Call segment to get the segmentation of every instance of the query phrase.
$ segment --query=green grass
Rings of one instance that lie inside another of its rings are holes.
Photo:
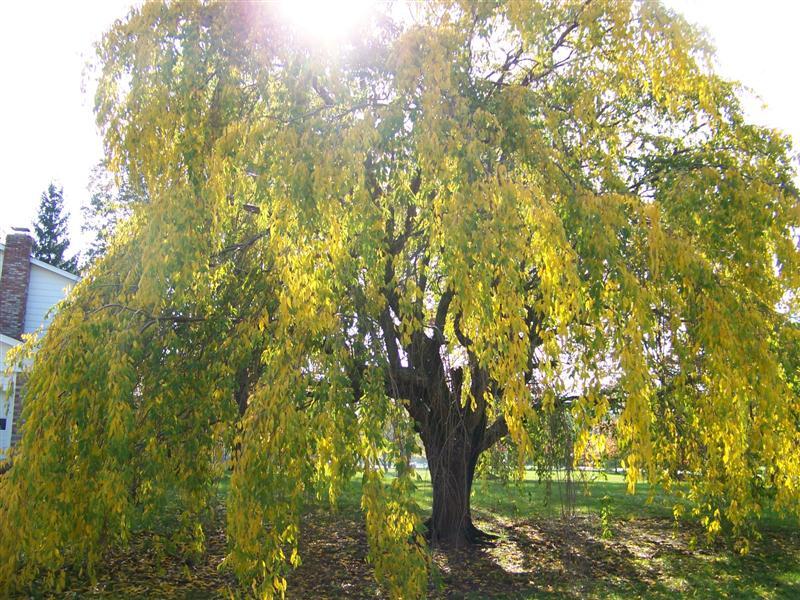
[[[647,517],[672,518],[675,504],[684,502],[674,495],[667,494],[660,486],[652,486],[644,481],[636,484],[635,493],[629,493],[625,475],[613,472],[587,471],[573,474],[574,504],[573,511],[576,516],[600,515],[604,508],[610,509],[616,519],[626,519]],[[474,510],[507,518],[536,517],[562,517],[567,491],[563,473],[554,472],[550,484],[539,479],[536,473],[529,470],[522,481],[506,481],[477,478],[473,486],[471,502]],[[414,498],[424,512],[430,511],[432,500],[432,487],[428,470],[417,470]],[[767,509],[761,519],[760,525],[769,530],[782,530],[797,531],[800,525],[796,519],[782,516]],[[343,507],[357,507],[360,500],[361,478],[356,474],[343,492],[340,503]],[[227,489],[227,480],[220,485],[224,493]]]

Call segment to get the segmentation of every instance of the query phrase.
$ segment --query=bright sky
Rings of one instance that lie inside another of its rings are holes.
[[[91,169],[102,157],[102,146],[94,123],[92,89],[82,90],[82,74],[85,61],[92,56],[92,45],[116,18],[124,16],[131,0],[64,2],[38,0],[34,2],[7,2],[0,8],[0,71],[3,80],[0,101],[0,235],[3,239],[12,226],[29,226],[36,214],[39,198],[51,180],[64,187],[65,202],[71,215],[72,250],[82,247],[80,206],[88,201],[87,183]],[[796,30],[800,17],[800,2],[793,0],[669,0],[665,2],[708,30],[717,45],[720,73],[752,88],[763,100],[746,104],[753,120],[792,134],[796,149],[800,152],[800,78],[797,74],[800,57],[800,37]]]

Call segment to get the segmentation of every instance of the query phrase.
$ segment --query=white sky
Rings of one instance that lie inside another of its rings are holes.
[[[0,154],[0,235],[3,239],[12,226],[29,226],[36,214],[39,198],[51,180],[64,187],[65,202],[71,215],[71,252],[82,247],[80,206],[88,200],[87,184],[90,171],[102,156],[102,146],[94,123],[92,89],[82,90],[82,74],[85,61],[92,56],[92,45],[116,18],[124,16],[131,1],[120,0],[59,2],[39,0],[34,2],[14,1],[3,3],[0,9]],[[763,100],[746,103],[751,118],[758,123],[778,128],[792,135],[796,150],[800,150],[800,40],[797,30],[800,19],[800,0],[666,0],[668,4],[708,30],[717,45],[720,73],[752,88]]]

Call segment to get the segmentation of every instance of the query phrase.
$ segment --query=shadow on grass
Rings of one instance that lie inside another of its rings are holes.
[[[469,552],[436,552],[435,560],[441,572],[441,585],[432,596],[439,598],[640,598],[800,598],[800,540],[781,534],[769,537],[748,556],[742,557],[721,548],[692,549],[693,530],[676,529],[671,520],[650,518],[618,522],[613,539],[602,539],[600,523],[595,518],[509,520],[485,514],[480,525],[501,537],[495,547]]]

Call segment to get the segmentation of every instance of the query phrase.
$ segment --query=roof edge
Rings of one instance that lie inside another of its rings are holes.
[[[62,276],[75,282],[80,281],[80,277],[74,274],[55,266],[30,256],[29,259],[32,265],[36,265],[49,271]],[[5,251],[5,244],[0,242],[0,251]]]
[[[22,341],[11,337],[4,334],[0,334],[0,342],[10,346],[15,346],[23,342],[20,342]]]

